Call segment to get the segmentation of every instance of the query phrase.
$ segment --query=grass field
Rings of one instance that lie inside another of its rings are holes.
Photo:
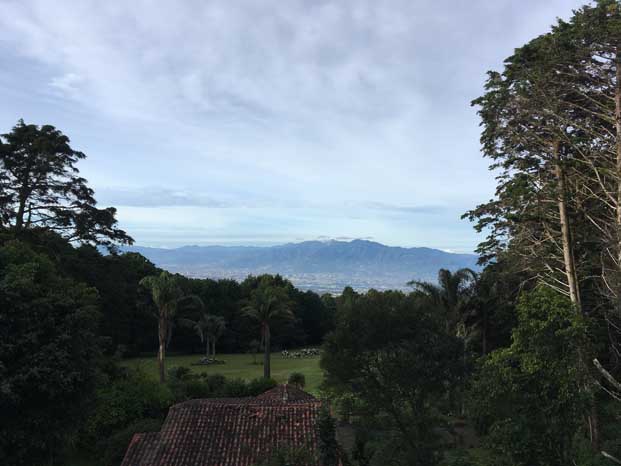
[[[253,356],[246,354],[222,354],[217,356],[217,359],[225,361],[225,364],[208,366],[192,366],[202,357],[198,355],[168,356],[166,360],[167,368],[184,366],[190,368],[194,372],[199,373],[204,372],[212,374],[221,374],[229,378],[241,378],[247,380],[263,376],[262,355],[257,355],[257,364],[253,364]],[[295,372],[300,372],[304,374],[306,379],[306,390],[316,395],[324,376],[319,366],[319,357],[295,359],[283,359],[280,353],[273,353],[271,360],[271,376],[278,382],[286,382],[290,373]],[[157,379],[157,363],[156,356],[127,359],[122,364],[127,367],[140,368],[153,377]]]

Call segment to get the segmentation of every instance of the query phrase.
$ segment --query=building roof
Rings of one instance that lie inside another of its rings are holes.
[[[281,384],[272,389],[265,392],[253,399],[262,402],[276,402],[287,403],[310,402],[317,402],[318,400],[312,395],[294,386],[286,384]]]
[[[316,452],[318,435],[316,422],[322,402],[308,393],[288,385],[280,385],[254,398],[197,399],[180,403],[171,407],[160,432],[135,434],[131,441],[121,466],[253,466],[281,447],[306,447],[312,452]]]

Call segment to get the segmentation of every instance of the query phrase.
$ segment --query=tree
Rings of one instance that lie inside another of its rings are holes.
[[[488,230],[489,236],[478,248],[486,261],[507,254],[512,256],[525,280],[543,284],[569,297],[575,311],[590,319],[602,337],[611,339],[611,353],[618,363],[618,333],[604,328],[618,328],[621,304],[621,45],[621,9],[618,0],[599,0],[576,11],[570,22],[559,22],[550,32],[531,41],[506,60],[503,73],[490,72],[485,94],[472,103],[478,106],[483,128],[482,141],[484,154],[493,160],[491,168],[500,169],[496,198],[468,213],[479,231]],[[599,450],[598,416],[595,403],[588,417],[593,449]],[[590,368],[588,348],[582,348],[578,355],[584,368]],[[584,391],[591,391],[594,384],[585,382]]]
[[[288,384],[296,387],[302,389],[305,387],[306,383],[306,379],[304,374],[300,372],[293,372],[289,375],[288,380]]]
[[[203,313],[199,319],[195,321],[185,318],[179,319],[181,324],[191,328],[196,332],[200,339],[205,345],[205,354],[208,359],[211,351],[213,360],[217,354],[215,350],[217,341],[224,333],[226,329],[226,322],[223,317],[209,314]]]
[[[583,318],[576,313],[570,300],[549,288],[541,286],[532,292],[523,296],[518,306],[518,325],[513,332],[511,347],[492,352],[484,361],[473,382],[471,411],[482,432],[487,434],[487,445],[498,457],[499,462],[508,460],[512,466],[563,466],[571,463],[575,453],[575,439],[582,423],[582,417],[588,406],[588,394],[580,389],[587,375],[579,362],[578,352],[581,345],[577,343],[586,339],[587,329]]]
[[[289,307],[290,303],[286,290],[282,286],[273,285],[269,277],[265,277],[259,281],[257,288],[252,291],[250,298],[244,309],[245,315],[259,322],[261,333],[261,337],[264,349],[264,378],[270,378],[271,374],[270,366],[271,348],[271,326],[278,320],[289,320],[293,319],[293,315]]]
[[[166,378],[165,363],[165,359],[166,347],[172,332],[173,319],[175,318],[179,309],[184,306],[192,305],[202,308],[203,304],[201,300],[194,295],[186,295],[179,285],[177,277],[165,271],[159,275],[146,277],[141,280],[140,284],[150,292],[154,304],[156,308],[156,312],[155,316],[158,322],[158,362],[160,383],[164,383]]]
[[[252,354],[253,356],[253,364],[257,364],[257,355],[260,351],[261,347],[261,343],[259,340],[253,339],[248,344],[248,352]]]
[[[15,465],[55,464],[58,456],[82,423],[87,402],[94,391],[100,354],[100,339],[96,336],[100,319],[97,290],[62,275],[50,257],[43,253],[39,253],[22,241],[12,240],[0,245],[0,413],[0,464]]]
[[[480,347],[480,353],[484,356],[491,350],[501,347],[505,347],[510,344],[511,332],[515,325],[515,308],[520,291],[529,289],[523,286],[523,276],[515,270],[514,265],[508,258],[503,256],[493,263],[486,266],[479,275],[474,290],[470,303],[467,307],[468,311],[464,317],[464,326],[467,330],[467,346],[475,347],[478,340]]]
[[[337,466],[339,463],[339,446],[336,437],[336,424],[334,419],[331,415],[327,404],[324,403],[320,410],[317,422],[317,426],[319,434],[318,445],[320,464],[323,466]]]
[[[477,274],[469,268],[462,268],[453,273],[445,269],[440,269],[438,276],[438,285],[426,282],[416,280],[408,282],[408,285],[412,286],[418,291],[422,293],[443,310],[446,324],[446,331],[454,333],[458,331],[459,324],[463,321],[463,314],[472,295],[473,287],[477,279]]]
[[[492,168],[502,170],[498,178],[497,199],[481,205],[467,215],[472,219],[478,219],[477,230],[489,230],[489,238],[478,247],[486,259],[493,257],[510,245],[515,256],[522,258],[522,266],[540,281],[569,296],[577,309],[581,309],[581,280],[586,262],[580,263],[582,237],[592,226],[580,219],[576,211],[578,206],[584,207],[598,187],[585,180],[586,162],[593,154],[593,145],[588,133],[592,101],[579,92],[579,84],[571,77],[576,59],[576,47],[567,39],[571,29],[570,25],[560,22],[552,31],[531,41],[506,60],[504,73],[490,72],[484,95],[472,103],[478,107],[484,129],[481,138],[484,155],[494,160]]]
[[[209,319],[210,315],[205,313],[201,315],[199,319],[195,321],[185,318],[179,319],[180,323],[185,326],[191,328],[199,336],[201,343],[205,343],[205,355],[208,359],[210,352],[210,342],[208,330],[209,324]]]
[[[0,226],[13,227],[17,232],[31,228],[42,228],[58,232],[70,240],[110,246],[116,243],[132,243],[133,239],[117,227],[116,210],[111,207],[101,209],[97,208],[93,190],[89,188],[85,179],[80,176],[75,164],[86,157],[84,153],[71,149],[69,138],[51,125],[27,125],[21,119],[10,133],[0,135]]]
[[[212,357],[215,361],[216,355],[216,346],[217,342],[222,336],[226,330],[226,323],[225,319],[221,316],[209,315],[207,325],[207,333],[211,339],[212,349]]]
[[[439,461],[439,445],[437,435],[438,420],[435,407],[447,394],[447,389],[456,379],[461,371],[461,344],[457,338],[446,333],[442,322],[427,301],[414,294],[406,295],[397,291],[381,292],[371,290],[365,295],[351,296],[348,304],[340,309],[335,330],[326,338],[320,363],[325,375],[325,389],[337,399],[353,397],[356,405],[361,407],[356,417],[372,425],[377,437],[381,436],[382,448],[375,449],[381,457],[381,464],[410,464],[433,465]]]

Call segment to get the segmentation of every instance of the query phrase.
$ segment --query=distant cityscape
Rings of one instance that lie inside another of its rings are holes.
[[[244,280],[247,276],[268,273],[281,275],[290,280],[296,287],[321,293],[340,294],[345,287],[350,286],[361,293],[370,289],[385,290],[390,289],[407,290],[411,288],[406,284],[411,280],[435,281],[440,268],[454,270],[464,267],[477,269],[477,256],[472,254],[456,254],[429,248],[409,248],[393,247],[366,240],[332,241],[311,241],[266,247],[187,246],[174,249],[135,247],[129,249],[142,254],[160,267],[189,277],[200,278]]]
[[[321,294],[326,293],[336,295],[340,294],[345,287],[349,286],[358,291],[363,292],[370,289],[383,290],[391,289],[406,290],[412,289],[407,285],[407,281],[397,277],[378,276],[374,277],[350,275],[338,273],[317,273],[280,273],[298,288],[304,290],[311,290]],[[222,270],[205,268],[200,270],[168,267],[168,271],[179,273],[188,277],[195,278],[226,279],[233,279],[237,281],[242,281],[250,275],[256,275],[262,273],[255,270]],[[417,278],[435,282],[436,276]]]

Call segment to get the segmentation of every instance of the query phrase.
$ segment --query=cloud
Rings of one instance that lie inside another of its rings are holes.
[[[97,191],[97,196],[101,204],[108,204],[116,206],[149,207],[149,208],[179,206],[197,206],[211,208],[225,208],[231,205],[229,202],[215,199],[199,193],[192,193],[179,190],[177,191],[169,189],[154,187],[149,187],[141,189],[105,188]]]
[[[411,214],[438,215],[447,212],[447,207],[440,205],[427,205],[413,206],[389,204],[380,202],[370,202],[366,202],[358,203],[359,207],[367,209],[388,212],[393,212]]]
[[[478,118],[468,102],[481,93],[486,69],[498,68],[515,47],[546,31],[557,16],[566,16],[583,0],[482,0],[442,2],[435,0],[341,0],[189,1],[3,0],[0,17],[0,50],[4,66],[0,68],[0,123],[6,130],[21,116],[32,122],[53,123],[70,136],[75,146],[90,156],[80,167],[102,201],[134,208],[119,210],[120,223],[134,227],[147,242],[159,224],[165,238],[173,227],[192,232],[191,219],[171,225],[165,219],[171,208],[191,207],[214,216],[221,236],[242,234],[240,229],[256,228],[281,238],[369,235],[388,243],[435,241],[437,246],[472,248],[478,238],[458,220],[458,212],[493,196],[494,180],[480,154]],[[248,224],[249,207],[254,223]]]
[[[322,235],[315,237],[315,240],[320,241],[329,241],[333,240],[338,241],[346,241],[361,240],[365,240],[370,241],[374,239],[373,237],[362,237],[342,236],[338,236],[334,237]],[[301,237],[300,240],[304,240]]]
[[[176,190],[153,186],[138,188],[104,188],[97,191],[97,196],[100,203],[116,206],[155,208],[160,207],[198,207],[214,209],[239,208],[262,208],[305,209],[335,209],[334,202],[321,203],[314,201],[300,201],[277,199],[258,199],[254,197],[231,199],[225,199],[213,197],[201,192],[182,190]],[[350,213],[364,211],[376,211],[380,212],[419,215],[439,215],[447,210],[445,206],[433,205],[410,206],[396,205],[370,201],[349,201],[343,203],[339,210]]]
[[[60,76],[52,78],[50,82],[50,86],[57,89],[70,96],[75,97],[79,95],[79,86],[84,81],[82,77],[74,73],[67,73],[67,74]]]

